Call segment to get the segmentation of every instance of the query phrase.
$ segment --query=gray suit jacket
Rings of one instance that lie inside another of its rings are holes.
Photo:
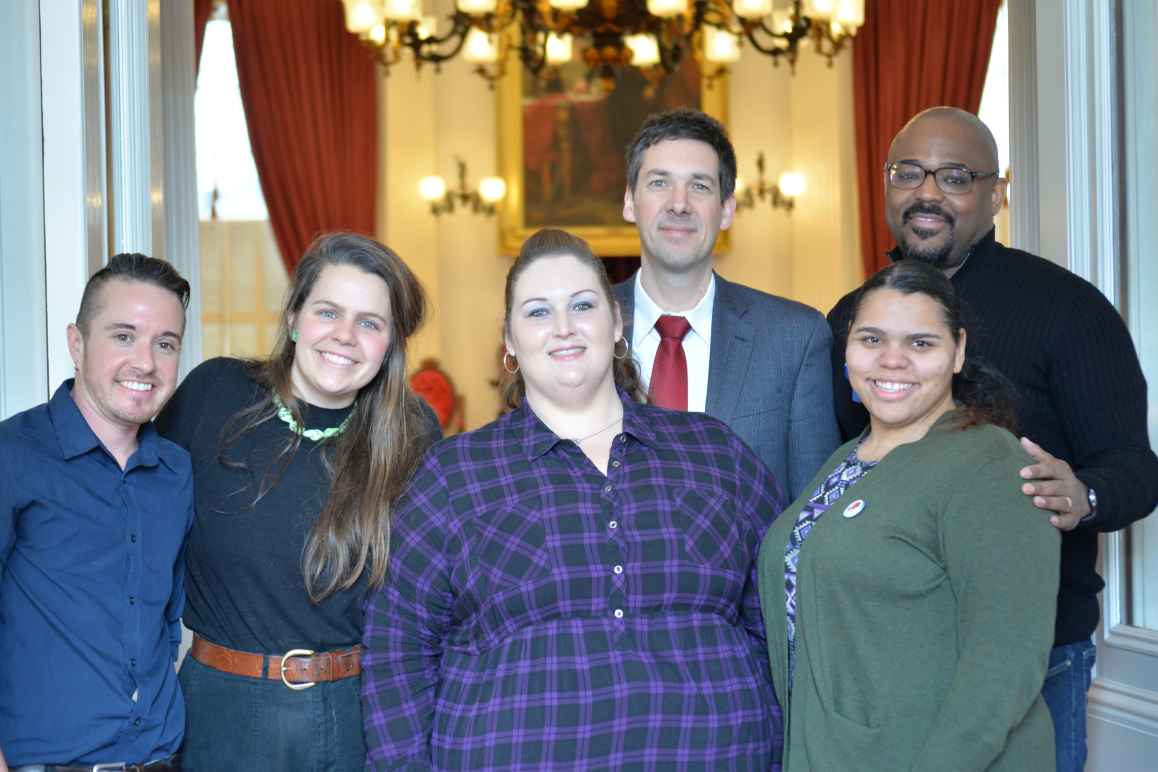
[[[749,445],[783,485],[789,499],[796,499],[840,442],[833,406],[831,366],[832,333],[822,314],[811,307],[725,280],[717,274],[709,365],[706,413],[724,421]],[[635,276],[613,288],[622,311],[626,341],[632,342]]]

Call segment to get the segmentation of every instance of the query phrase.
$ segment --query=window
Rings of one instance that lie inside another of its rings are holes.
[[[270,226],[248,137],[239,87],[230,25],[222,3],[206,27],[195,98],[195,125],[200,223],[203,345],[203,356],[265,356],[271,349],[281,322],[279,314],[288,281]]]

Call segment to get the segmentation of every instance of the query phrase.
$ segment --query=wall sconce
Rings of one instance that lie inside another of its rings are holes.
[[[492,217],[496,211],[496,204],[505,197],[507,183],[500,177],[486,177],[481,179],[476,191],[469,190],[466,183],[466,164],[461,158],[456,156],[458,179],[457,190],[448,190],[445,182],[440,176],[426,176],[419,181],[419,191],[422,198],[430,203],[432,213],[437,216],[444,213],[453,213],[457,204],[465,208],[469,206],[472,212]]]
[[[756,162],[758,177],[754,187],[748,185],[740,177],[736,178],[736,209],[740,210],[754,207],[757,200],[762,201],[770,197],[772,206],[791,212],[797,198],[807,189],[806,179],[802,173],[791,171],[782,172],[774,186],[765,180],[765,157],[762,151],[758,153]]]

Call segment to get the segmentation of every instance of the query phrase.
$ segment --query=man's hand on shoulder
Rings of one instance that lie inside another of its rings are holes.
[[[1037,507],[1051,512],[1050,523],[1061,531],[1072,531],[1090,510],[1087,487],[1081,480],[1077,479],[1070,465],[1065,461],[1053,456],[1027,437],[1022,437],[1020,443],[1024,450],[1031,455],[1036,463],[1023,467],[1020,471],[1021,477],[1028,481],[1021,486],[1022,493],[1032,497],[1033,504]]]

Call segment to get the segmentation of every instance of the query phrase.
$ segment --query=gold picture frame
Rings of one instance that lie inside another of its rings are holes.
[[[709,83],[690,55],[678,72],[653,85],[635,68],[625,68],[614,91],[603,94],[598,78],[587,78],[586,66],[577,61],[555,71],[547,81],[529,74],[513,52],[498,89],[499,166],[507,185],[507,197],[499,211],[500,245],[503,254],[515,255],[528,235],[543,227],[561,227],[587,240],[595,253],[603,257],[639,255],[640,247],[636,227],[622,219],[622,203],[626,180],[623,155],[631,138],[648,113],[681,105],[701,109],[727,126],[727,76],[717,76]],[[727,248],[727,232],[721,233],[715,251]],[[529,147],[525,135],[525,127],[532,127]],[[697,94],[699,103],[686,97],[689,92]],[[698,92],[691,85],[698,80]]]

